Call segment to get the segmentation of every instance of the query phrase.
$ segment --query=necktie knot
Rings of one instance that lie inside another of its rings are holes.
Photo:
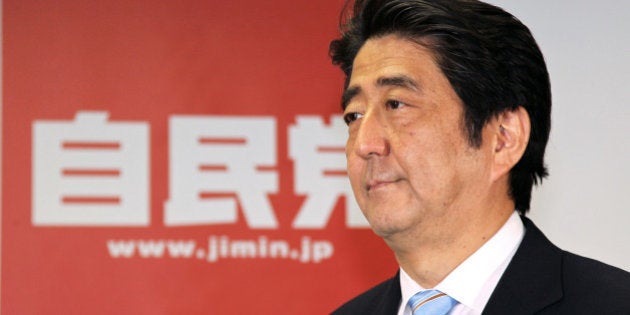
[[[454,299],[444,293],[437,290],[427,290],[416,293],[409,299],[408,304],[410,306],[413,315],[447,315],[450,311],[458,302]]]

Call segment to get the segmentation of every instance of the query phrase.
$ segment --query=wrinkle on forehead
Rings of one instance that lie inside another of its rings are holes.
[[[417,92],[421,92],[421,81],[417,73],[409,73],[408,61],[417,62],[418,55],[426,57],[426,62],[432,63],[439,70],[438,66],[431,50],[425,46],[407,38],[394,34],[376,37],[367,40],[354,59],[353,70],[343,94],[341,103],[343,111],[353,99],[371,88],[385,88],[398,87]]]

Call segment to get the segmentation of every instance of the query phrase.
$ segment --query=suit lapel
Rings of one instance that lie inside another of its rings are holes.
[[[377,298],[373,300],[373,306],[371,314],[378,315],[388,315],[397,314],[400,303],[401,297],[401,293],[399,273],[397,273],[394,277],[389,280],[382,295],[381,293]]]
[[[526,231],[523,239],[518,249],[490,298],[483,312],[484,315],[503,314],[532,314],[562,298],[562,275],[561,271],[562,257],[562,251],[551,243],[529,219],[522,217]]]

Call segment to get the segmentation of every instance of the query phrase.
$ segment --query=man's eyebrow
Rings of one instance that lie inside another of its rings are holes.
[[[376,87],[392,87],[390,86],[400,87],[411,90],[418,91],[420,86],[411,78],[405,75],[397,75],[395,76],[383,77],[379,77],[376,82]],[[345,110],[348,104],[351,100],[362,92],[362,88],[358,86],[354,86],[346,89],[342,96],[342,110]]]
[[[385,77],[379,77],[376,82],[376,85],[380,87],[393,86],[402,87],[407,89],[416,90],[416,92],[419,88],[419,85],[411,78],[405,75],[395,75],[397,76]]]
[[[349,102],[356,96],[361,93],[361,88],[357,86],[353,86],[355,87],[350,87],[348,88],[343,92],[341,106],[342,104],[342,110],[345,110]]]

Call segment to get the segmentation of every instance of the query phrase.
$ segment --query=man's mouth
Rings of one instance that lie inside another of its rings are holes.
[[[399,180],[395,179],[397,180],[371,180],[366,183],[366,189],[368,192],[382,188],[383,188],[389,185],[397,182]]]

